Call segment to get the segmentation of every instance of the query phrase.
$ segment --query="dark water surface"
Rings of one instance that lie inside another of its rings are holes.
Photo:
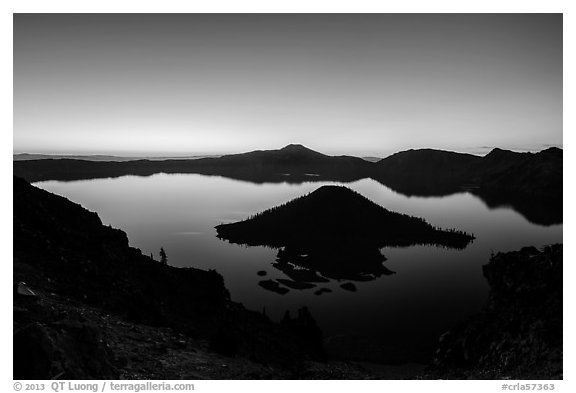
[[[267,315],[278,321],[287,309],[293,311],[304,305],[308,306],[327,337],[354,336],[363,338],[378,337],[399,343],[411,336],[436,336],[480,309],[486,299],[488,288],[482,274],[481,266],[487,263],[491,252],[514,250],[529,245],[539,246],[562,241],[562,225],[542,226],[533,224],[509,208],[490,209],[478,198],[466,192],[444,197],[408,197],[394,192],[376,181],[365,179],[346,185],[387,209],[425,218],[430,224],[444,228],[454,228],[474,234],[477,240],[461,251],[427,246],[382,249],[383,254],[388,258],[384,265],[397,274],[381,277],[374,281],[355,283],[358,292],[344,291],[336,280],[319,286],[332,289],[331,293],[314,295],[315,289],[291,290],[285,296],[270,292],[257,285],[263,278],[256,275],[261,269],[267,272],[265,279],[288,278],[273,266],[277,250],[259,247],[247,248],[216,239],[215,225],[243,220],[248,216],[312,191],[325,184],[340,184],[333,182],[315,182],[299,184],[256,184],[219,177],[190,174],[157,174],[149,177],[124,176],[119,178],[86,180],[68,182],[52,181],[35,183],[41,188],[63,196],[99,214],[103,222],[124,230],[128,235],[131,246],[139,248],[146,254],[153,253],[157,260],[160,247],[164,247],[171,265],[215,269],[222,274],[233,299],[254,310],[266,309]]]

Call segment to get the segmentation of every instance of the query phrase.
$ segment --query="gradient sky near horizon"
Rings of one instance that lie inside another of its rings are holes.
[[[384,156],[400,150],[429,147],[482,154],[494,147],[533,151],[552,146],[562,146],[562,14],[158,14],[14,14],[14,152],[69,154],[163,155],[215,154],[279,148],[290,143],[300,143],[323,153]]]

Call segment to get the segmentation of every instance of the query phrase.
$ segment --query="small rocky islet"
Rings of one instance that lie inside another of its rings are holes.
[[[433,245],[463,250],[474,238],[472,234],[454,229],[445,230],[432,226],[423,219],[390,211],[364,197],[360,194],[344,186],[322,186],[313,192],[257,214],[243,221],[216,226],[218,237],[229,242],[252,246],[267,246],[279,249],[274,267],[280,270],[294,282],[311,284],[333,280],[342,281],[368,281],[384,275],[395,274],[382,264],[386,259],[379,250],[387,246]],[[289,282],[280,283],[293,288]],[[347,284],[343,289],[352,290]],[[270,288],[273,284],[264,284]]]

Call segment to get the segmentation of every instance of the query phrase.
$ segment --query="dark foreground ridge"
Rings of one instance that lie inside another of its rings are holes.
[[[276,266],[296,281],[319,282],[315,272],[329,278],[364,281],[391,272],[381,264],[385,259],[378,249],[387,246],[407,246],[421,244],[435,245],[461,249],[474,239],[472,235],[456,230],[441,230],[432,226],[422,219],[389,211],[350,189],[342,186],[323,186],[309,194],[295,199],[283,205],[272,208],[241,222],[217,225],[218,237],[234,243],[256,246],[268,246],[280,249]],[[301,269],[295,270],[293,264],[310,272],[306,276]]]
[[[128,246],[128,240],[124,232],[103,225],[97,215],[68,200],[32,186],[21,179],[14,177],[14,379],[162,379],[349,378],[366,377],[359,369],[342,364],[317,362],[324,359],[320,331],[309,312],[304,309],[293,318],[287,318],[280,324],[271,322],[265,315],[247,310],[231,300],[220,275],[214,271],[169,267],[141,254],[140,250]]]
[[[527,247],[515,252],[500,253],[492,257],[490,263],[482,268],[491,289],[489,299],[482,312],[442,336],[429,377],[434,378],[465,379],[562,379],[563,372],[562,365],[563,325],[562,245],[553,245],[540,250],[533,247]]]

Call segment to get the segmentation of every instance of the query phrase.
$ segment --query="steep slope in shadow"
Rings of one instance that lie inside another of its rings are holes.
[[[218,237],[236,243],[252,246],[264,245],[280,249],[276,266],[284,271],[293,270],[294,266],[318,272],[326,277],[341,279],[351,279],[364,280],[392,273],[381,264],[385,259],[379,249],[386,246],[407,246],[419,244],[429,244],[461,249],[474,239],[472,235],[454,230],[441,230],[432,226],[422,219],[389,211],[344,186],[323,186],[309,194],[295,199],[283,205],[272,208],[240,222],[216,226]]]
[[[191,268],[177,268],[161,264],[144,255],[137,249],[130,247],[125,232],[102,225],[98,215],[64,198],[34,187],[23,180],[14,177],[14,219],[13,224],[14,246],[14,376],[18,379],[48,379],[64,375],[68,379],[86,379],[117,378],[127,366],[126,359],[122,360],[107,347],[101,329],[117,333],[117,326],[104,321],[112,315],[118,324],[131,325],[137,330],[154,327],[171,329],[186,342],[201,340],[208,342],[214,352],[268,365],[291,373],[297,370],[302,360],[322,358],[321,334],[317,327],[307,321],[302,326],[296,320],[290,325],[297,325],[299,330],[273,323],[264,315],[244,309],[242,305],[231,301],[222,278],[218,273]],[[142,376],[166,379],[160,370]],[[77,317],[70,318],[72,308]],[[105,317],[88,317],[96,313]],[[153,353],[141,354],[149,359]],[[151,344],[147,351],[156,351]],[[148,337],[136,337],[145,341]]]

